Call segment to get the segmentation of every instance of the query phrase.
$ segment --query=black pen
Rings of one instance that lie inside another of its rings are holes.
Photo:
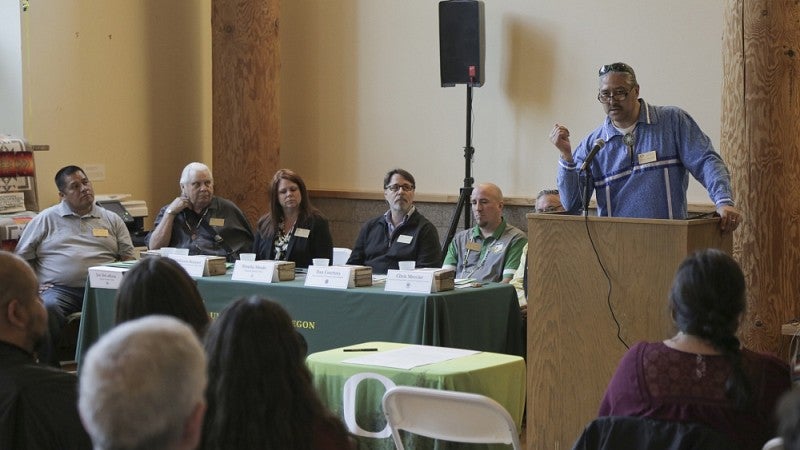
[[[365,352],[378,351],[378,348],[346,348],[342,350],[345,352]]]

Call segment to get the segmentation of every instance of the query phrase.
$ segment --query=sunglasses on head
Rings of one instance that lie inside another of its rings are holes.
[[[614,63],[612,64],[603,65],[599,70],[598,76],[603,76],[610,72],[621,72],[628,73],[635,76],[633,69],[625,63]]]

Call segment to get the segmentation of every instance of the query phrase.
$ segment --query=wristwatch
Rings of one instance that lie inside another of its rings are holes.
[[[177,215],[177,212],[168,207],[165,211],[166,214],[173,215]]]

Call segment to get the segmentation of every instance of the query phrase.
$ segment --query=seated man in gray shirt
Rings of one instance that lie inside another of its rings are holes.
[[[42,356],[48,362],[57,366],[55,348],[68,315],[82,310],[85,283],[88,275],[88,268],[120,260],[131,260],[134,256],[133,246],[126,226],[120,215],[96,205],[92,184],[81,168],[76,166],[66,166],[57,172],[55,180],[61,202],[40,212],[24,229],[16,248],[15,252],[30,263],[37,275],[41,288],[41,296],[49,313],[50,344]]]
[[[188,249],[190,255],[210,255],[225,256],[229,263],[237,259],[240,252],[251,252],[254,237],[251,226],[242,211],[231,201],[214,195],[214,182],[212,173],[205,164],[194,162],[189,164],[183,169],[179,184],[182,194],[160,210],[154,222],[154,228],[146,238],[149,250],[156,250],[162,247],[175,247]]]
[[[450,244],[443,264],[443,268],[454,268],[458,279],[472,278],[482,282],[510,282],[519,265],[522,250],[528,240],[522,231],[506,222],[502,215],[502,210],[504,205],[502,192],[499,187],[491,183],[481,183],[471,193],[471,205],[476,224],[472,229],[462,231],[456,234]]]

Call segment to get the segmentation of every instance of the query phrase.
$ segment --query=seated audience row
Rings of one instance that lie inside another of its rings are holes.
[[[79,410],[96,449],[200,449],[216,450],[238,448],[348,450],[355,448],[343,423],[326,409],[313,387],[310,373],[305,364],[305,350],[287,312],[278,304],[259,297],[237,299],[227,306],[208,330],[204,352],[194,330],[175,318],[157,315],[134,319],[117,326],[99,340],[89,351],[81,371]]]

